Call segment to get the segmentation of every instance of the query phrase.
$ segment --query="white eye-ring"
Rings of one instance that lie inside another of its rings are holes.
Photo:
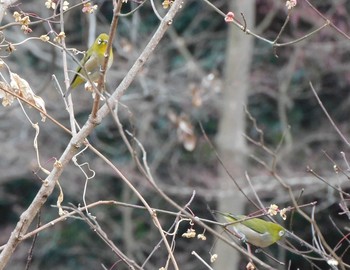
[[[286,233],[282,230],[279,231],[279,236],[281,237]]]
[[[99,45],[104,41],[102,39],[98,39],[98,45]]]

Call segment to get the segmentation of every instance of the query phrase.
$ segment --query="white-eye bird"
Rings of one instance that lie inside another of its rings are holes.
[[[242,240],[251,244],[257,247],[265,248],[271,245],[278,241],[286,234],[286,230],[280,225],[275,223],[258,218],[250,218],[246,216],[242,215],[234,215],[227,213],[223,213],[217,212],[222,214],[229,223],[232,223],[232,226],[235,232]]]
[[[88,49],[80,63],[76,71],[73,79],[68,90],[64,96],[66,97],[70,95],[71,90],[75,88],[79,85],[87,81],[89,77],[91,82],[96,82],[100,75],[102,66],[104,61],[108,43],[109,37],[106,33],[101,33],[96,39],[90,48]],[[109,56],[106,70],[110,68],[113,62],[113,53],[112,46],[109,52]]]

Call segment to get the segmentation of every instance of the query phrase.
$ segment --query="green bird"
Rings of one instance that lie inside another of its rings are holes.
[[[235,232],[242,240],[247,242],[257,247],[265,248],[277,242],[286,234],[286,230],[280,225],[275,223],[258,218],[250,218],[246,216],[242,215],[234,215],[227,213],[221,213],[229,223],[233,223],[232,226]]]
[[[109,37],[106,33],[101,33],[96,39],[90,48],[88,49],[80,63],[76,71],[73,79],[68,90],[67,91],[64,96],[67,97],[70,95],[72,89],[76,88],[76,87],[85,82],[89,79],[93,82],[97,82],[98,78],[99,78],[101,69],[104,61],[108,43]],[[113,62],[113,52],[111,47],[109,53],[109,57],[107,65],[107,70],[110,68]]]

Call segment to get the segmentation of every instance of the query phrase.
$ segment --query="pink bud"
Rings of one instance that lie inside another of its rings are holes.
[[[234,20],[234,13],[232,12],[228,12],[225,17],[225,22],[228,23],[235,21]]]

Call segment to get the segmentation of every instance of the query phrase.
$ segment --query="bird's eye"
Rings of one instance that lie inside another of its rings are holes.
[[[104,41],[102,39],[98,39],[98,45],[102,45],[100,44]]]
[[[280,231],[279,232],[279,236],[281,237],[286,233],[282,230]]]

